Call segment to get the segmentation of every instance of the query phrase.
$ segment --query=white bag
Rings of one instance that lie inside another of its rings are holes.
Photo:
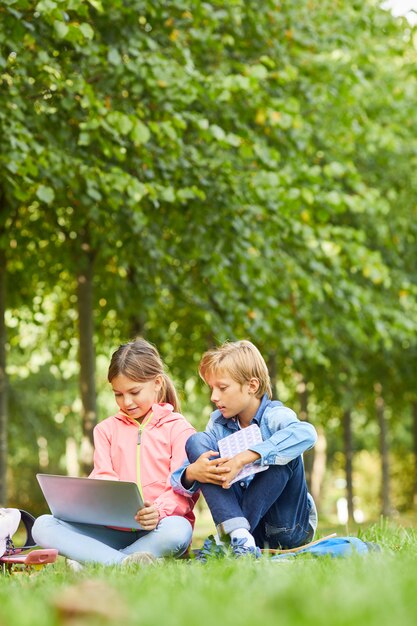
[[[21,513],[19,509],[13,508],[0,508],[0,557],[4,555],[9,547],[12,546],[12,538],[15,532],[16,532],[21,520]]]

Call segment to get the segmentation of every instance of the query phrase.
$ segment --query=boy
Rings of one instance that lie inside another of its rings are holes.
[[[218,408],[211,415],[205,431],[191,435],[186,444],[188,462],[172,474],[171,481],[175,492],[190,496],[201,489],[209,507],[220,537],[229,535],[231,547],[236,556],[249,554],[259,557],[261,547],[280,548],[294,548],[312,540],[317,526],[317,513],[313,499],[307,491],[302,454],[315,444],[317,437],[315,429],[311,424],[299,420],[294,412],[278,401],[273,401],[269,374],[265,361],[257,348],[249,340],[225,344],[204,354],[200,363],[199,374],[211,389],[211,400]],[[219,458],[219,440],[251,425],[258,424],[263,440],[230,458]],[[252,463],[269,468],[230,485],[244,465]]]

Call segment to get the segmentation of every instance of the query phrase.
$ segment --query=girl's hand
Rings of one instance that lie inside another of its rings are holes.
[[[209,483],[222,486],[226,479],[226,475],[231,470],[227,467],[221,467],[221,462],[225,462],[229,460],[228,458],[216,459],[209,460],[211,456],[219,456],[219,452],[210,450],[200,455],[198,459],[187,467],[185,474],[186,483],[190,486],[196,481],[203,483]]]
[[[148,501],[144,501],[144,507],[137,512],[135,519],[141,526],[143,530],[150,531],[154,530],[157,526],[159,521],[159,513],[157,509],[154,504]]]

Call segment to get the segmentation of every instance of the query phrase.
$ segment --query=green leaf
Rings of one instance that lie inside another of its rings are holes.
[[[110,125],[119,132],[123,135],[129,134],[133,127],[134,123],[127,115],[118,111],[113,111],[108,114],[107,118],[106,118]]]
[[[88,146],[90,143],[90,134],[87,132],[81,132],[79,136],[78,143],[78,145],[84,146]]]
[[[94,37],[94,31],[91,26],[87,23],[83,22],[79,27],[80,30],[86,39],[92,40]]]
[[[54,21],[54,29],[59,38],[64,39],[68,33],[69,31],[69,27],[64,23],[58,20]]]
[[[144,144],[148,142],[151,136],[150,129],[149,131],[148,127],[139,120],[136,120],[130,135],[135,145],[139,145]]]
[[[303,188],[301,191],[301,195],[307,204],[312,205],[314,202],[314,195],[311,190],[307,188]]]
[[[42,185],[40,185],[37,190],[36,192],[36,196],[43,202],[47,204],[49,204],[53,201],[55,197],[55,193],[53,189],[50,187]]]
[[[217,125],[211,125],[210,127],[210,131],[213,137],[218,140],[220,141],[224,140],[225,136],[225,133],[223,129]]]
[[[175,200],[175,192],[173,188],[171,187],[167,187],[163,189],[162,188],[160,195],[160,199],[166,202],[173,203]]]
[[[122,58],[120,54],[116,48],[110,48],[108,52],[107,57],[108,61],[113,65],[117,66],[121,64],[122,60]]]
[[[140,182],[134,179],[133,179],[128,188],[128,192],[129,196],[133,198],[136,202],[139,202],[148,192],[148,190],[146,186]]]
[[[37,3],[36,7],[36,11],[40,12],[41,13],[48,13],[53,11],[57,8],[57,4],[58,3],[53,0],[39,0],[41,1]]]
[[[252,76],[260,80],[264,80],[268,75],[268,71],[265,66],[260,64],[255,64],[257,65],[254,65],[250,68],[248,73]]]
[[[103,8],[101,0],[88,0],[89,4],[95,8],[99,13],[103,13]]]

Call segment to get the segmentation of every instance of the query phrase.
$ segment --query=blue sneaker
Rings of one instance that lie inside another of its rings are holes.
[[[205,563],[208,559],[215,558],[223,558],[226,554],[226,552],[224,544],[218,544],[212,535],[205,540],[203,545],[201,549],[194,551],[195,559],[201,562]]]
[[[246,546],[247,539],[243,537],[244,538],[232,538],[230,545],[233,553],[235,557],[239,558],[243,556],[250,556],[256,558],[260,558],[262,555],[260,548],[255,546]]]

